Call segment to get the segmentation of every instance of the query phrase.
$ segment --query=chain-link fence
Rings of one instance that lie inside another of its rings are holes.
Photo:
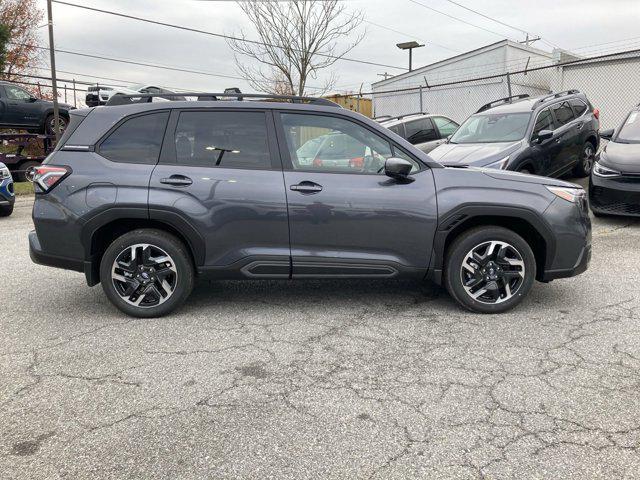
[[[392,89],[388,87],[378,89],[368,94],[373,101],[373,115],[377,117],[388,115],[395,116],[417,112],[426,112],[442,114],[461,122],[485,104],[504,97],[521,94],[535,96],[572,89],[577,89],[586,94],[593,105],[600,110],[601,128],[614,128],[620,124],[628,112],[640,102],[640,49],[626,52],[554,63],[508,72],[472,78],[454,79],[430,85],[425,81],[423,85]]]

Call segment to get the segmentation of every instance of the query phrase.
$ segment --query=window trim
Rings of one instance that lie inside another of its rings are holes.
[[[430,166],[385,135],[361,121],[334,112],[293,110],[283,109],[278,109],[273,111],[277,137],[282,165],[282,171],[287,172],[320,173],[323,174],[345,174],[367,176],[385,176],[379,173],[370,173],[341,171],[320,171],[316,169],[295,169],[291,159],[281,116],[283,114],[314,115],[326,117],[333,117],[352,122],[368,130],[378,136],[383,138],[390,145],[392,155],[394,155],[395,149],[399,149],[418,164],[419,169],[409,175],[414,175],[430,169]]]
[[[556,102],[548,106],[551,110],[552,115],[555,121],[556,128],[555,130],[561,128],[570,124],[577,119],[574,111],[567,99],[563,99],[562,101]],[[567,105],[573,114],[573,118],[565,123],[561,125],[558,119],[554,110],[555,105],[560,105],[563,103],[567,103]]]
[[[158,164],[163,165],[215,169],[257,170],[262,171],[282,171],[282,163],[277,144],[273,116],[269,109],[251,108],[236,109],[227,107],[202,107],[200,108],[175,108],[171,110],[171,115],[167,124],[167,127]],[[224,165],[214,166],[194,165],[187,163],[179,163],[177,157],[175,146],[175,138],[180,114],[184,112],[234,112],[264,113],[265,119],[265,124],[267,135],[267,143],[269,151],[270,163],[269,167],[253,167]]]
[[[168,126],[171,118],[171,109],[160,109],[158,110],[152,110],[129,115],[122,118],[114,125],[93,145],[91,150],[99,155],[103,158],[113,163],[122,163],[142,165],[157,165],[159,162],[161,157]],[[161,113],[169,113],[163,133],[163,138],[161,142],[160,151],[158,157],[154,163],[134,162],[121,162],[108,158],[101,153],[101,146],[109,137],[115,131],[126,122],[131,119],[149,115],[158,114]]]
[[[586,102],[581,99],[582,98],[576,97],[568,100],[569,105],[573,111],[575,116],[574,120],[580,118],[585,115],[589,110],[590,109]],[[576,101],[582,103],[585,107],[585,109],[582,114],[578,115],[574,107],[571,103],[572,101]]]

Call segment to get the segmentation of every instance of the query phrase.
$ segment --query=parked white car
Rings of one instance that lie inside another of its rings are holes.
[[[106,104],[112,96],[116,94],[131,95],[138,93],[150,93],[154,94],[161,93],[167,93],[171,94],[175,92],[153,85],[147,84],[138,84],[127,87],[121,87],[96,84],[98,85],[88,87],[85,102],[87,106],[91,107]],[[159,97],[159,99],[168,100],[184,100],[184,97],[169,97],[165,98]]]

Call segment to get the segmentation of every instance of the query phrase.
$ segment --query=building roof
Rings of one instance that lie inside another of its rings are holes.
[[[414,69],[410,72],[406,72],[371,84],[375,87],[382,86],[393,83],[397,80],[427,73],[431,70],[471,57],[490,51],[509,46],[530,52],[537,55],[545,56],[552,60],[554,54],[552,53],[523,44],[506,39],[444,59],[428,65]]]

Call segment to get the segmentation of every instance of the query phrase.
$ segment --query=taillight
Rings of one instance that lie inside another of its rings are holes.
[[[599,116],[600,112],[598,108],[595,108],[593,111],[593,116],[594,114],[595,118],[599,120]]]
[[[72,171],[69,167],[65,167],[42,165],[33,168],[29,175],[33,183],[39,187],[44,192],[48,192]]]
[[[355,157],[349,160],[349,164],[350,168],[355,168],[360,169],[364,168],[364,158],[362,157]]]

